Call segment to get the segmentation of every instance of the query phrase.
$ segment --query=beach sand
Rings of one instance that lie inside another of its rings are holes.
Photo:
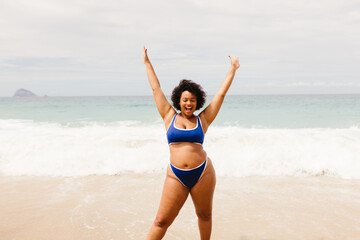
[[[137,174],[130,173],[114,176],[58,177],[0,176],[0,240],[23,240],[92,239],[145,239],[156,213],[161,195],[164,174]],[[218,177],[214,200],[212,239],[241,240],[287,240],[291,239],[322,240],[328,239],[345,240],[353,240],[360,239],[360,180],[348,180],[321,176],[317,177],[258,177],[232,178]],[[196,217],[190,196],[164,239],[199,239]]]

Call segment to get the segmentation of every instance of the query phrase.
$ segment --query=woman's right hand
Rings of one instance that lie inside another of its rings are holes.
[[[145,46],[143,46],[143,57],[142,57],[144,64],[149,63],[150,63],[150,61],[147,54],[147,48],[146,50]]]

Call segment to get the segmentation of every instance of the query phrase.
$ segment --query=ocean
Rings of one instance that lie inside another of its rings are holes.
[[[120,175],[124,173],[164,173],[169,161],[169,152],[166,139],[166,130],[157,110],[152,96],[132,96],[130,97],[49,97],[27,98],[0,98],[0,175],[7,176],[78,176],[101,175]],[[327,176],[348,179],[360,179],[360,95],[242,95],[240,96],[227,96],[218,115],[205,136],[204,149],[213,162],[218,176],[230,177],[265,176]]]

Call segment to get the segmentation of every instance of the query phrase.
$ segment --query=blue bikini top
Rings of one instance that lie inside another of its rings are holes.
[[[175,121],[176,117],[178,114],[176,113],[173,118],[171,123],[167,131],[167,134],[168,144],[177,143],[188,142],[197,143],[202,145],[204,140],[204,134],[199,116],[197,116],[197,125],[195,128],[191,129],[181,129],[176,127],[175,125]]]

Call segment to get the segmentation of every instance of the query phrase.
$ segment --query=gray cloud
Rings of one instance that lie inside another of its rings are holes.
[[[141,62],[141,48],[144,43],[149,49],[149,53],[165,91],[170,91],[180,78],[189,78],[201,82],[210,94],[216,91],[228,68],[228,55],[240,55],[241,68],[238,74],[238,82],[234,82],[233,94],[242,93],[243,83],[251,90],[251,84],[256,83],[252,91],[259,93],[281,93],[291,87],[307,92],[313,82],[355,83],[353,88],[359,92],[360,73],[357,64],[360,59],[360,7],[357,1],[342,1],[338,0],[320,1],[237,1],[233,0],[217,1],[194,0],[182,1],[109,1],[74,1],[44,0],[24,1],[3,1],[0,11],[0,26],[2,30],[0,34],[0,96],[11,95],[15,85],[19,88],[26,84],[35,90],[51,92],[55,95],[115,95],[125,92],[132,94],[149,94],[143,66]],[[333,92],[328,83],[321,86],[312,86],[319,93]],[[306,89],[301,86],[290,85],[294,82],[302,82],[310,84]],[[265,83],[279,81],[284,87],[269,86]],[[71,92],[65,88],[60,86],[72,86]],[[103,83],[101,94],[96,91]],[[123,89],[129,87],[128,91],[113,89]],[[89,80],[89,88],[84,83]],[[338,91],[343,92],[340,85]]]

